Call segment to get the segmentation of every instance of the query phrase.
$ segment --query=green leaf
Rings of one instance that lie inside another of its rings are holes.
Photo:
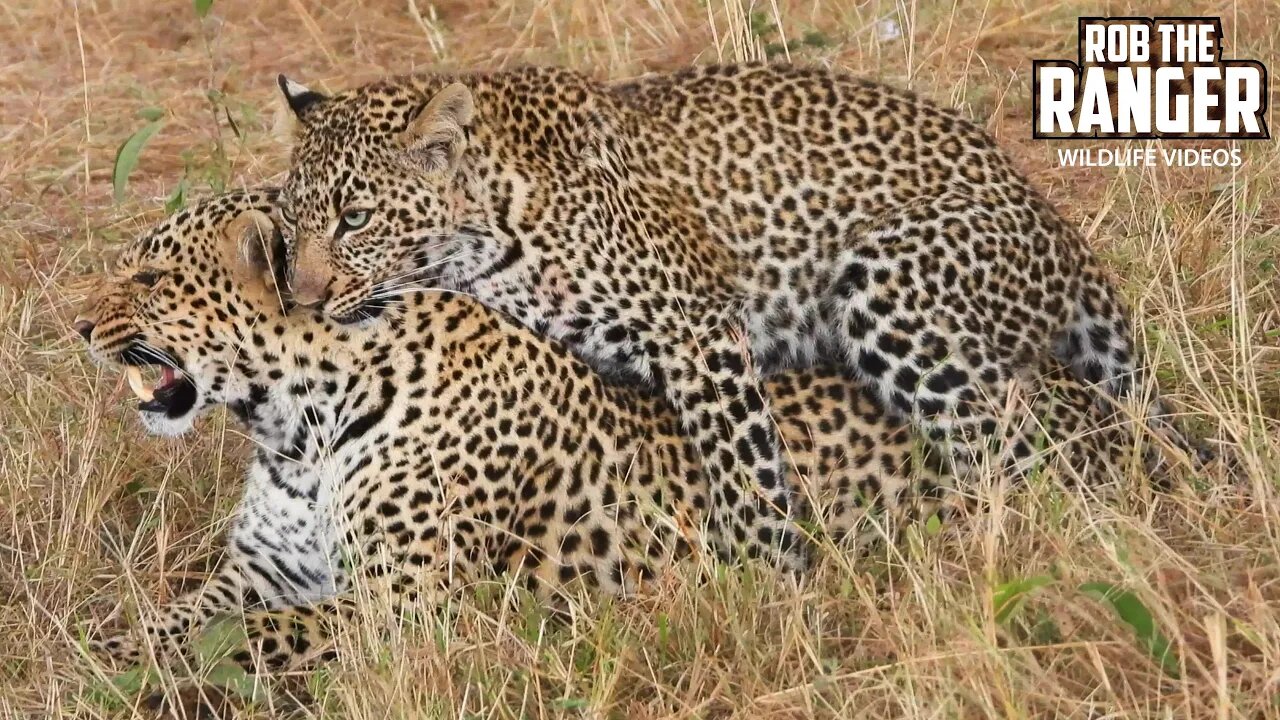
[[[1110,583],[1102,582],[1093,582],[1080,585],[1079,591],[1112,608],[1121,619],[1132,628],[1141,647],[1161,666],[1165,673],[1174,678],[1178,678],[1180,664],[1177,656],[1170,642],[1157,627],[1153,617],[1142,601],[1134,594]]]
[[[105,710],[114,711],[123,708],[126,700],[139,696],[146,690],[157,685],[159,680],[159,674],[151,667],[137,666],[130,670],[112,676],[108,683],[92,682],[87,689],[85,698],[88,702]]]
[[[213,0],[194,0],[194,8],[198,17],[203,18],[207,16],[210,11],[213,4]]]
[[[942,529],[942,522],[937,513],[930,515],[928,519],[926,520],[924,528],[927,535],[932,537],[938,535]]]
[[[189,184],[188,180],[184,176],[179,182],[166,200],[165,207],[166,214],[171,214],[185,207]]]
[[[227,616],[218,619],[207,626],[194,641],[195,656],[200,666],[210,668],[204,678],[205,682],[230,691],[244,699],[254,701],[259,691],[259,687],[253,678],[239,665],[228,659],[231,654],[247,646],[247,635],[239,617]]]
[[[230,128],[235,136],[239,141],[243,142],[244,137],[239,125],[234,119],[229,109],[224,104],[223,113],[227,121]]]
[[[137,164],[141,151],[150,139],[163,125],[163,121],[152,121],[133,133],[122,145],[117,152],[113,172],[114,200],[118,203],[122,201],[129,176]]]
[[[1055,579],[1049,575],[1039,575],[1033,577],[1007,582],[997,586],[993,592],[993,608],[996,621],[1001,624],[1006,623],[1027,597],[1036,590],[1053,583]]]
[[[246,700],[252,701],[256,700],[259,693],[259,684],[241,666],[229,661],[223,661],[214,666],[205,677],[205,682],[230,691]]]
[[[154,122],[163,118],[165,114],[165,110],[162,108],[154,106],[150,106],[138,110],[136,114],[139,118],[147,121]]]
[[[194,646],[196,657],[200,665],[206,667],[215,665],[235,651],[244,647],[247,643],[247,637],[239,617],[226,616],[214,621],[195,639]]]
[[[118,674],[111,679],[111,684],[119,691],[127,696],[133,696],[152,684],[159,678],[155,670],[149,667],[135,667],[134,669]]]

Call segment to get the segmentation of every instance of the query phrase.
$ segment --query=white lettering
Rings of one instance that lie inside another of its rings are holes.
[[[1149,68],[1135,68],[1124,66],[1118,69],[1116,90],[1118,95],[1117,102],[1117,128],[1119,132],[1128,133],[1149,134],[1151,130],[1151,72]]]
[[[1074,132],[1071,117],[1074,106],[1074,96],[1075,72],[1071,67],[1063,66],[1039,67],[1039,127],[1041,133]]]
[[[1172,61],[1173,47],[1173,43],[1172,36],[1175,31],[1175,25],[1161,24],[1156,27],[1157,32],[1161,37],[1161,62],[1168,63]]]
[[[1114,133],[1114,127],[1104,69],[1097,67],[1090,67],[1085,70],[1085,79],[1078,118],[1077,132],[1088,133],[1098,130],[1103,133]]]
[[[1099,63],[1104,62],[1104,54],[1106,49],[1105,26],[1094,24],[1084,26],[1084,56],[1081,62],[1088,63]]]
[[[1170,96],[1171,82],[1183,79],[1183,72],[1181,67],[1161,67],[1155,71],[1156,99],[1156,111],[1155,126],[1157,131],[1163,133],[1189,133],[1187,109],[1188,101],[1185,95]]]
[[[1208,114],[1209,108],[1219,106],[1218,96],[1210,92],[1209,81],[1220,79],[1221,73],[1219,68],[1215,66],[1197,67],[1193,72],[1193,114],[1192,123],[1193,131],[1199,133],[1217,133],[1220,128],[1220,121],[1210,118]]]
[[[1079,148],[1059,148],[1057,151],[1059,166],[1075,166],[1079,164],[1083,151]]]
[[[1261,68],[1252,65],[1226,66],[1225,71],[1225,96],[1224,107],[1226,122],[1226,132],[1231,133],[1246,132],[1252,134],[1261,133]]]

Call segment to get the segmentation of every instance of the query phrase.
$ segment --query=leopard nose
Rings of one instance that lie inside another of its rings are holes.
[[[323,305],[333,293],[328,280],[304,269],[299,269],[290,280],[289,289],[294,303],[299,306],[316,309]]]
[[[86,341],[90,341],[95,324],[89,320],[80,318],[73,321],[73,329]]]
[[[292,295],[295,304],[301,307],[312,309],[318,309],[323,305],[330,295],[328,291],[321,293],[301,291],[295,291]]]

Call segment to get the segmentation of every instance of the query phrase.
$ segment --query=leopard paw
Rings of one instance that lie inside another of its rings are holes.
[[[137,665],[145,659],[145,653],[136,637],[128,634],[119,634],[106,638],[98,638],[90,639],[88,643],[89,650],[96,656],[117,666],[123,667]]]
[[[188,657],[178,638],[168,636],[149,630],[145,639],[133,633],[123,633],[104,638],[89,640],[89,650],[117,667],[125,667],[157,661],[163,664],[175,662]]]

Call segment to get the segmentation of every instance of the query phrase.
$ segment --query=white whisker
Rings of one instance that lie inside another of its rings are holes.
[[[401,282],[393,285],[387,284],[380,284],[376,286],[371,294],[372,298],[390,291],[394,291],[402,288],[409,287],[442,279],[445,275],[441,274],[428,277],[418,278]]]
[[[419,293],[428,293],[432,292],[447,293],[466,296],[478,300],[474,294],[452,288],[433,286],[422,286],[418,287],[410,287],[400,288],[394,291],[374,296],[370,298],[383,299]]]
[[[179,369],[175,363],[170,359],[166,353],[140,340],[135,340],[132,345],[135,350],[145,357],[153,359],[159,364],[175,370]]]
[[[410,279],[414,278],[431,269],[470,255],[475,254],[476,251],[470,250],[464,250],[416,267],[408,271],[391,276],[382,280],[378,283],[380,286],[394,283],[401,280]]]

